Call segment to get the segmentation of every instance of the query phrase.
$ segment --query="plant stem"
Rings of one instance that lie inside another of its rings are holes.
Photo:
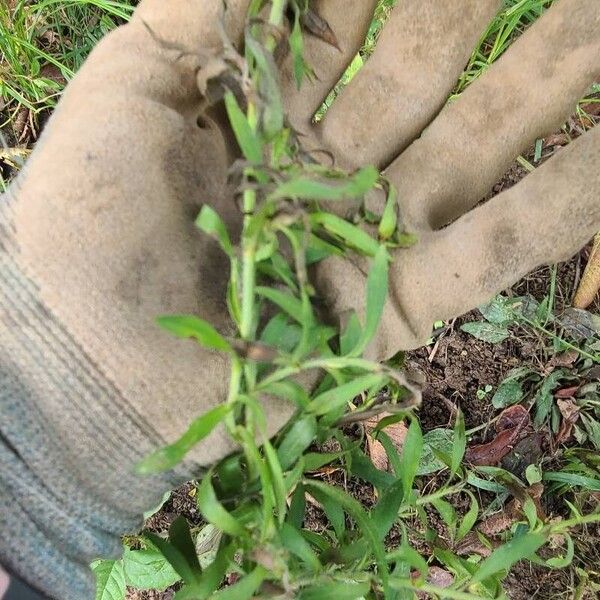
[[[560,532],[575,526],[591,523],[600,522],[600,513],[596,512],[591,514],[573,518],[552,525],[547,529],[552,533]]]
[[[243,340],[251,341],[254,318],[255,302],[255,287],[256,275],[255,262],[256,238],[250,238],[246,235],[256,204],[256,191],[248,188],[244,193],[244,233],[242,236],[242,290],[240,334]]]

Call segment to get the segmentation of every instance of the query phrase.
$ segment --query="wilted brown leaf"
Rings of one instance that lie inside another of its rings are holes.
[[[448,571],[440,567],[434,565],[429,567],[426,581],[429,584],[439,588],[446,588],[451,586],[454,582],[454,576]],[[432,597],[424,592],[417,592],[416,594],[419,599],[427,599]],[[420,577],[420,573],[417,571],[411,571],[411,577],[414,581]]]
[[[473,446],[467,449],[465,456],[465,460],[470,463],[477,466],[488,466],[497,464],[500,460],[510,452],[514,446],[524,435],[530,424],[530,416],[527,410],[521,405],[515,405],[504,410],[501,414],[496,424],[497,435],[491,442],[484,444]]]
[[[504,508],[502,511],[492,515],[477,525],[477,530],[487,536],[495,536],[507,530],[523,516],[522,505],[521,501],[517,498],[513,498]],[[527,489],[527,494],[535,504],[538,517],[543,520],[546,516],[540,502],[544,487],[542,483],[535,483]]]
[[[327,21],[320,16],[314,9],[310,8],[302,17],[301,22],[304,28],[309,32],[330,45],[341,51],[337,38]]]
[[[555,398],[561,398],[561,399],[574,397],[579,387],[577,384],[576,386],[572,386],[559,389],[554,394]]]
[[[564,133],[558,133],[547,136],[544,140],[544,146],[546,147],[557,146],[561,146],[565,145],[569,143],[569,136]]]
[[[600,116],[600,103],[598,102],[592,102],[584,104],[583,103],[580,107],[580,108],[589,115],[594,116]]]
[[[491,554],[492,550],[481,541],[477,532],[473,531],[465,536],[454,548],[454,551],[461,556],[472,554],[477,554],[485,559]]]
[[[557,400],[557,405],[561,414],[562,418],[560,427],[555,439],[556,443],[559,444],[566,442],[571,438],[573,427],[579,418],[580,410],[578,406],[570,398],[562,399],[563,398]]]

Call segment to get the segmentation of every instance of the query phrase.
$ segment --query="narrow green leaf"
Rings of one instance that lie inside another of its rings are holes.
[[[296,7],[294,18],[294,25],[288,39],[293,59],[293,71],[297,89],[300,90],[305,71],[305,63],[303,55],[304,49],[303,35],[300,20],[300,12]]]
[[[304,455],[305,469],[307,472],[319,470],[321,467],[339,459],[346,453],[342,450],[341,452],[325,453],[318,453],[312,452]]]
[[[442,498],[435,498],[431,503],[435,508],[442,518],[444,522],[449,529],[453,538],[457,522],[457,515],[455,510],[452,504]]]
[[[314,440],[317,434],[317,423],[314,415],[307,415],[295,421],[283,439],[277,450],[281,466],[285,469],[290,468]]]
[[[451,474],[457,473],[463,459],[465,453],[467,441],[465,431],[465,425],[464,416],[461,410],[459,408],[456,418],[456,423],[454,429],[454,436],[451,457]]]
[[[507,543],[494,550],[490,556],[483,561],[475,572],[472,578],[472,582],[475,583],[486,579],[497,573],[508,570],[514,564],[520,560],[532,557],[537,550],[545,543],[546,538],[543,534],[537,533],[527,533],[512,539]]]
[[[220,530],[232,536],[245,536],[245,531],[243,527],[223,506],[218,500],[214,491],[212,484],[212,470],[209,470],[204,476],[198,489],[197,498],[197,504],[200,511],[206,520],[211,523]]]
[[[361,355],[367,346],[375,336],[379,327],[388,293],[388,281],[389,255],[385,246],[380,246],[375,256],[367,277],[366,322],[362,336],[357,346],[351,354],[357,356]]]
[[[301,322],[302,310],[302,303],[300,299],[291,294],[277,289],[260,286],[256,286],[256,292],[257,294],[269,300],[275,304],[296,321]]]
[[[280,526],[284,522],[287,510],[287,489],[284,480],[283,471],[277,453],[270,442],[267,439],[263,445],[265,457],[271,473],[271,477],[276,504],[276,510]]]
[[[262,388],[265,394],[270,394],[289,401],[293,402],[297,407],[302,409],[307,407],[309,403],[309,399],[307,391],[294,381],[288,380],[281,381],[272,383]]]
[[[194,338],[203,346],[207,348],[229,352],[231,351],[231,346],[209,323],[197,317],[190,315],[172,315],[158,317],[157,322],[160,326],[178,337],[185,338]]]
[[[383,446],[387,456],[390,465],[396,477],[400,478],[402,471],[402,463],[400,455],[394,444],[388,435],[383,429],[377,432],[377,439]]]
[[[376,386],[383,386],[387,379],[384,375],[377,373],[372,373],[355,378],[349,382],[325,392],[319,395],[309,403],[309,411],[317,415],[324,415],[331,411],[343,406],[361,393],[370,388]]]
[[[264,134],[268,140],[275,138],[284,127],[284,113],[278,74],[278,69],[272,54],[248,32],[245,38],[245,46],[247,53],[251,54],[254,59],[256,67],[260,74],[258,80],[260,97],[262,101],[262,113],[261,117]]]
[[[180,552],[187,562],[191,570],[195,575],[196,579],[201,575],[201,569],[193,539],[192,540],[190,529],[186,519],[182,516],[178,516],[171,525],[169,531],[169,540],[174,547]]]
[[[408,545],[408,544],[405,540],[403,544],[388,554],[388,560],[403,561],[409,564],[410,566],[419,571],[421,576],[426,577],[428,572],[428,567],[426,561],[421,554]]]
[[[292,495],[287,517],[287,522],[296,529],[300,529],[303,525],[306,506],[305,493],[305,489],[302,484],[298,484]]]
[[[380,246],[379,242],[358,227],[332,214],[321,212],[315,212],[310,215],[310,220],[313,227],[322,227],[330,233],[340,238],[349,246],[369,256],[374,256],[378,253]]]
[[[386,203],[383,214],[381,218],[378,230],[379,236],[382,240],[388,240],[396,232],[398,216],[397,209],[397,190],[390,182],[389,186]]]
[[[233,560],[236,546],[233,542],[227,546],[221,548],[217,553],[214,560],[211,563],[203,572],[201,579],[190,590],[190,600],[204,600],[212,597],[213,592],[217,589],[223,580],[225,575]]]
[[[99,560],[92,563],[92,569],[96,578],[96,600],[124,600],[126,591],[125,576],[122,560]]]
[[[456,541],[462,540],[472,529],[478,517],[479,511],[479,505],[476,497],[471,492],[467,491],[471,501],[469,509],[461,521],[457,529],[456,536]]]
[[[328,520],[332,526],[338,539],[341,540],[344,534],[346,528],[345,523],[345,514],[342,505],[329,495],[323,492],[319,489],[312,489],[311,492],[312,496],[319,502]]]
[[[351,454],[351,458],[349,466],[349,471],[354,475],[374,485],[378,490],[381,493],[395,482],[395,477],[389,473],[378,469],[374,466],[372,461],[359,449],[354,449]]]
[[[260,339],[262,342],[278,349],[283,352],[287,353],[292,352],[299,342],[301,335],[301,329],[297,324],[289,322],[287,316],[282,313],[278,313],[268,322],[261,334]]]
[[[565,539],[567,543],[567,549],[565,555],[557,557],[550,558],[545,561],[545,564],[551,568],[555,569],[564,568],[568,566],[572,563],[574,556],[575,550],[573,538],[571,536],[568,532],[563,532],[562,535]]]
[[[371,587],[368,582],[358,583],[334,582],[336,583],[320,583],[310,587],[304,588],[297,596],[298,600],[359,600],[367,595]]]
[[[219,405],[193,421],[188,429],[179,440],[172,444],[162,448],[156,451],[141,461],[136,468],[137,472],[144,475],[162,472],[174,468],[196,444],[207,437],[219,423],[221,423],[230,411],[231,407],[227,405]]]
[[[553,391],[558,387],[560,380],[566,376],[566,372],[562,369],[558,369],[549,374],[544,380],[537,392],[534,398],[534,402],[536,407],[536,412],[534,418],[534,426],[539,428],[543,423],[550,413],[554,400]]]
[[[600,491],[600,479],[598,479],[574,473],[562,472],[545,472],[543,475],[543,481],[550,481],[564,483],[570,486],[575,486],[594,491]]]
[[[267,570],[258,564],[251,573],[242,578],[235,584],[228,586],[217,592],[212,596],[213,600],[250,600],[266,578],[268,574]]]
[[[384,593],[387,593],[389,573],[387,565],[383,543],[380,539],[378,530],[372,522],[362,506],[359,502],[338,488],[324,483],[312,480],[304,482],[306,486],[314,491],[318,491],[328,496],[340,506],[344,508],[355,521],[362,531],[369,543],[377,564],[380,577],[383,583]]]
[[[402,450],[401,457],[401,478],[403,486],[405,500],[408,498],[412,490],[413,483],[418,470],[423,448],[423,435],[419,424],[417,420],[413,419],[408,429]]]
[[[340,356],[348,356],[358,345],[362,336],[362,328],[356,312],[352,311],[349,317],[344,330],[340,337]]]
[[[323,240],[312,233],[309,236],[308,245],[306,248],[306,255],[305,260],[307,265],[312,265],[330,256],[341,256],[344,252],[339,248]]]
[[[246,116],[242,111],[233,93],[229,91],[224,95],[224,100],[229,120],[239,146],[246,159],[254,165],[259,165],[263,162],[262,145],[259,139],[252,129]]]
[[[310,567],[313,571],[318,572],[322,570],[322,566],[317,556],[309,544],[297,529],[285,522],[280,531],[280,536],[283,547],[287,549],[291,553],[296,556]]]
[[[220,246],[227,256],[231,257],[234,256],[234,250],[226,226],[216,211],[210,205],[204,205],[201,210],[196,220],[196,226],[201,230],[218,241]]]
[[[373,188],[380,175],[374,167],[369,166],[358,171],[350,177],[339,179],[331,179],[326,182],[309,178],[303,175],[293,178],[282,184],[270,195],[270,199],[289,198],[319,201],[330,201],[360,198]]]
[[[386,488],[375,507],[371,510],[370,517],[373,524],[377,530],[381,540],[383,540],[394,524],[403,501],[404,493],[402,481],[398,479],[393,484]]]

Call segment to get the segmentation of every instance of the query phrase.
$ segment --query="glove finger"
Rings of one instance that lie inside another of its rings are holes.
[[[600,128],[596,128],[573,143],[521,182],[439,232],[423,232],[416,246],[395,252],[390,274],[389,296],[377,337],[368,350],[369,357],[380,360],[388,359],[400,350],[406,350],[422,346],[430,335],[434,321],[457,316],[483,303],[540,265],[567,259],[585,244],[600,228],[600,171],[596,168],[600,160]],[[337,257],[325,260],[315,268],[314,281],[330,313],[339,317],[353,309],[364,320],[365,308],[364,289],[368,265],[363,261]]]
[[[327,22],[339,43],[339,48],[307,32],[304,36],[305,51],[304,57],[309,66],[314,69],[315,79],[311,82],[304,82],[299,92],[294,77],[293,56],[288,56],[282,67],[281,79],[286,111],[293,126],[301,132],[308,133],[312,118],[340,78],[365,41],[367,32],[373,18],[377,0],[363,0],[352,2],[345,0],[317,0],[310,5],[318,15]]]
[[[220,45],[221,41],[218,25],[221,19],[226,31],[234,45],[241,41],[247,9],[250,0],[184,0],[143,0],[135,12],[132,21],[134,25],[145,24],[160,39],[170,44],[180,46],[189,52],[196,52],[203,48],[208,48]]]
[[[402,0],[394,9],[384,28],[374,53],[362,69],[336,99],[318,127],[323,144],[348,168],[370,163],[384,167],[418,136],[442,107],[463,69],[477,41],[500,5],[499,0],[471,0],[441,3],[436,0]]]
[[[422,319],[426,314],[429,322],[459,315],[485,302],[535,268],[545,264],[566,260],[579,250],[600,228],[600,172],[597,167],[600,162],[600,127],[584,135],[519,183],[467,214],[445,229],[425,235],[422,242],[411,249],[411,260],[402,268],[396,285],[409,284],[399,292],[406,296],[407,306],[419,306]]]
[[[559,0],[486,73],[464,92],[458,100],[446,106],[430,126],[387,170],[387,175],[399,186],[400,197],[407,199],[406,218],[415,228],[442,227],[476,205],[507,170],[516,157],[538,138],[555,130],[573,110],[575,105],[600,73],[598,58],[600,54],[600,3],[574,0]]]

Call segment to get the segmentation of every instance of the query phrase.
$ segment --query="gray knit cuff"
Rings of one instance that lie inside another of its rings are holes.
[[[139,529],[143,511],[157,505],[165,492],[190,477],[182,470],[159,477],[139,477],[133,473],[132,465],[165,442],[140,415],[135,413],[118,390],[42,302],[35,284],[19,265],[19,253],[11,231],[10,203],[0,196],[0,562],[35,587],[60,600],[84,600],[94,598],[94,580],[88,565],[95,558],[117,556],[121,550],[120,535]]]

